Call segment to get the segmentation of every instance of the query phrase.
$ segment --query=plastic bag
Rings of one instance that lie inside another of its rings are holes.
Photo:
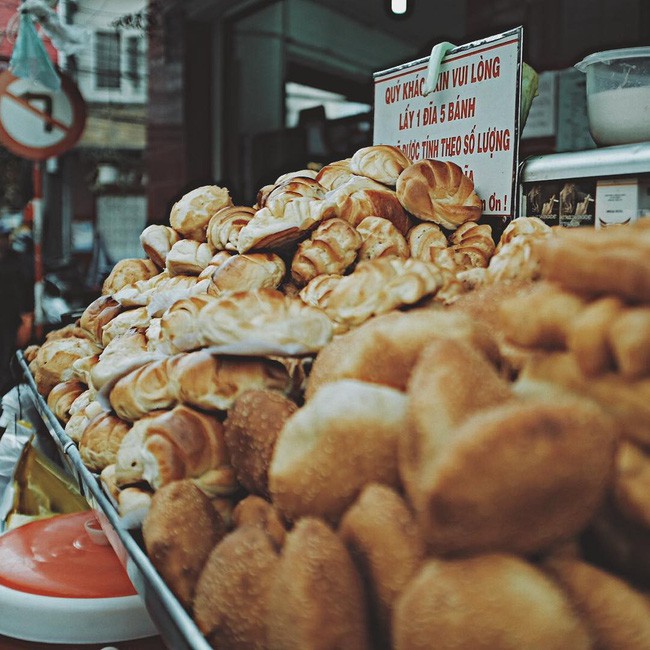
[[[58,91],[61,86],[61,79],[54,66],[36,30],[32,17],[26,13],[21,13],[18,34],[10,62],[9,69],[17,77],[39,82],[51,90]]]
[[[21,13],[27,13],[33,15],[56,49],[67,56],[77,54],[87,47],[90,41],[90,31],[82,27],[63,23],[57,13],[42,0],[24,0],[20,8]]]

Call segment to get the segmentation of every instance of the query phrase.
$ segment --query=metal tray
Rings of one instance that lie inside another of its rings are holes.
[[[66,433],[40,394],[23,354],[19,351],[16,358],[35,407],[58,448],[64,464],[79,486],[80,491],[95,510],[99,520],[113,548],[124,565],[135,588],[144,601],[147,611],[167,646],[174,650],[211,650],[210,646],[192,619],[167,586],[149,560],[139,540],[121,524],[119,515],[101,487],[98,478],[87,469],[81,459],[77,446]]]

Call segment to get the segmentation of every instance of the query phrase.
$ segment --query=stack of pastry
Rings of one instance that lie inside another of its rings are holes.
[[[301,406],[268,391],[251,391],[236,399],[225,420],[225,438],[236,474],[251,495],[239,502],[229,526],[220,526],[219,541],[201,552],[200,567],[185,605],[213,647],[290,648],[319,647],[428,648],[432,638],[442,648],[646,648],[650,642],[650,577],[647,550],[650,537],[649,463],[643,383],[648,372],[644,318],[649,269],[641,252],[646,232],[642,226],[629,230],[620,246],[637,251],[621,275],[635,280],[613,291],[608,276],[600,284],[592,278],[575,294],[570,264],[557,264],[558,252],[593,251],[590,266],[619,245],[613,235],[584,233],[533,234],[534,263],[517,278],[486,280],[472,293],[487,296],[494,313],[485,314],[463,299],[448,309],[420,309],[379,315],[331,341],[316,355]],[[182,576],[171,560],[154,561],[172,588],[180,593]],[[153,550],[176,529],[172,523],[165,531],[152,508],[145,525],[155,527],[159,538],[147,542]],[[516,376],[510,363],[514,348],[521,354]]]
[[[650,587],[649,416],[645,399],[650,368],[650,280],[648,228],[642,225],[599,233],[554,232],[537,219],[514,219],[495,246],[488,226],[478,223],[482,205],[470,182],[453,163],[429,160],[412,163],[395,147],[368,147],[315,173],[300,169],[260,189],[254,206],[234,206],[225,188],[199,187],[174,204],[168,225],[150,225],[140,237],[147,258],[120,261],[78,323],[55,332],[28,356],[38,386],[92,471],[99,473],[129,524],[140,522],[149,557],[212,645],[221,648],[425,648],[434,640],[443,648],[650,648],[650,608],[643,590]]]

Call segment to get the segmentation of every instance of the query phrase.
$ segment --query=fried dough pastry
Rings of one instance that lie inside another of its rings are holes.
[[[231,462],[236,471],[238,480],[246,490],[256,495],[268,496],[268,471],[277,438],[287,420],[298,408],[296,404],[280,393],[272,390],[249,390],[240,395],[234,402],[228,412],[224,425],[224,437],[230,454]]]
[[[308,401],[320,387],[329,382],[347,378],[386,385],[401,390],[405,390],[410,373],[420,353],[433,337],[448,339],[466,338],[481,349],[496,362],[498,353],[495,342],[487,331],[465,315],[430,309],[416,309],[406,312],[397,311],[378,316],[358,327],[334,339],[320,351],[315,360],[309,375],[305,396]]]
[[[193,607],[194,620],[212,647],[230,650],[265,650],[270,647],[267,632],[268,609],[272,603],[269,598],[271,588],[279,563],[279,557],[271,540],[262,529],[256,526],[242,526],[226,536],[211,552],[197,582]]]
[[[196,584],[207,559],[212,550],[226,533],[224,522],[215,510],[207,496],[189,480],[179,480],[165,485],[154,493],[148,512],[143,522],[142,531],[146,551],[154,566],[185,608],[190,609],[192,605]]]
[[[608,296],[596,300],[588,304],[569,322],[566,340],[567,347],[573,354],[580,369],[585,375],[590,376],[604,373],[615,369],[616,365],[610,332],[610,327],[624,308],[623,302],[615,296]],[[618,343],[619,351],[624,344]]]
[[[567,391],[590,398],[613,417],[620,428],[622,437],[642,446],[650,446],[650,378],[633,381],[629,380],[616,373],[610,372],[588,378],[582,373],[574,355],[566,352],[531,355],[524,365],[516,384],[517,393],[525,394],[546,393],[549,385],[558,386]]]
[[[422,531],[432,551],[447,555],[493,551],[505,551],[523,554],[537,553],[560,541],[575,536],[593,518],[614,478],[614,462],[618,430],[613,420],[589,400],[557,396],[554,400],[516,400],[481,411],[469,418],[454,432],[451,441],[439,448],[414,489],[411,482],[407,483]]]
[[[530,237],[535,238],[550,235],[553,231],[542,219],[535,217],[521,217],[511,220],[503,231],[496,247],[496,253],[500,252],[502,248],[515,239],[519,237]]]
[[[279,551],[284,544],[286,533],[286,525],[277,509],[268,501],[256,495],[249,495],[243,499],[235,506],[232,516],[235,528],[240,528],[246,526],[256,526],[263,530],[268,536]]]
[[[507,339],[511,342],[522,347],[553,349],[565,349],[567,340],[569,325],[585,306],[585,302],[577,296],[564,290],[555,284],[544,282],[540,282],[525,295],[519,295],[510,300],[505,300],[500,307],[501,316]]]
[[[395,650],[455,650],[460,649],[487,650],[591,650],[592,646],[588,632],[574,612],[562,590],[541,571],[521,559],[511,555],[490,554],[457,560],[428,560],[398,599],[393,621]]]
[[[635,445],[625,442],[619,446],[617,454],[617,472],[613,489],[613,496],[618,508],[628,519],[646,527],[650,530],[650,457],[647,452]]]
[[[336,534],[320,520],[310,517],[301,519],[287,536],[281,559],[269,594],[268,647],[277,650],[324,650],[334,648],[341,650],[367,650],[370,646],[364,595],[361,579],[343,543]]]
[[[425,545],[413,516],[404,500],[389,486],[373,483],[366,486],[355,503],[347,510],[339,526],[339,535],[345,543],[358,570],[364,580],[365,588],[371,603],[370,617],[375,647],[391,648],[391,618],[395,601],[424,560],[426,552]]]
[[[614,295],[633,302],[650,302],[650,231],[642,221],[622,228],[612,228],[603,230],[579,229],[565,229],[553,237],[546,238],[536,243],[537,252],[543,277],[556,282],[568,290],[596,295]]]
[[[455,278],[434,264],[411,258],[405,259],[394,257],[380,258],[360,262],[352,273],[340,279],[319,305],[332,322],[337,323],[341,329],[357,326],[374,316],[389,312],[400,307],[411,305],[428,296],[449,295],[450,289],[454,287]]]
[[[513,399],[509,383],[498,375],[495,367],[488,358],[466,340],[440,337],[430,340],[419,356],[409,377],[407,387],[408,403],[407,408],[408,426],[401,432],[399,442],[399,462],[400,476],[415,510],[425,516],[428,509],[427,503],[438,457],[455,436],[459,426],[469,417],[493,406]]]
[[[555,558],[544,564],[544,569],[559,583],[573,607],[589,630],[594,641],[594,647],[605,650],[639,650],[650,647],[650,599],[619,578],[579,559]]]

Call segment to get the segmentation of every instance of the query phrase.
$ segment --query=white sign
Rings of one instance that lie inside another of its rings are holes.
[[[85,105],[74,83],[66,76],[62,76],[62,85],[58,91],[52,90],[35,81],[16,77],[6,70],[0,76],[0,142],[13,152],[28,159],[41,160],[62,153],[74,145],[81,135],[85,122]]]
[[[374,124],[374,143],[396,145],[410,158],[415,161],[428,158],[450,160],[459,165],[474,181],[476,190],[484,204],[484,216],[512,217],[517,178],[519,97],[521,66],[522,27],[503,34],[453,49],[442,61],[436,87],[433,93],[423,97],[422,90],[427,75],[428,57],[391,69],[375,73]]]

